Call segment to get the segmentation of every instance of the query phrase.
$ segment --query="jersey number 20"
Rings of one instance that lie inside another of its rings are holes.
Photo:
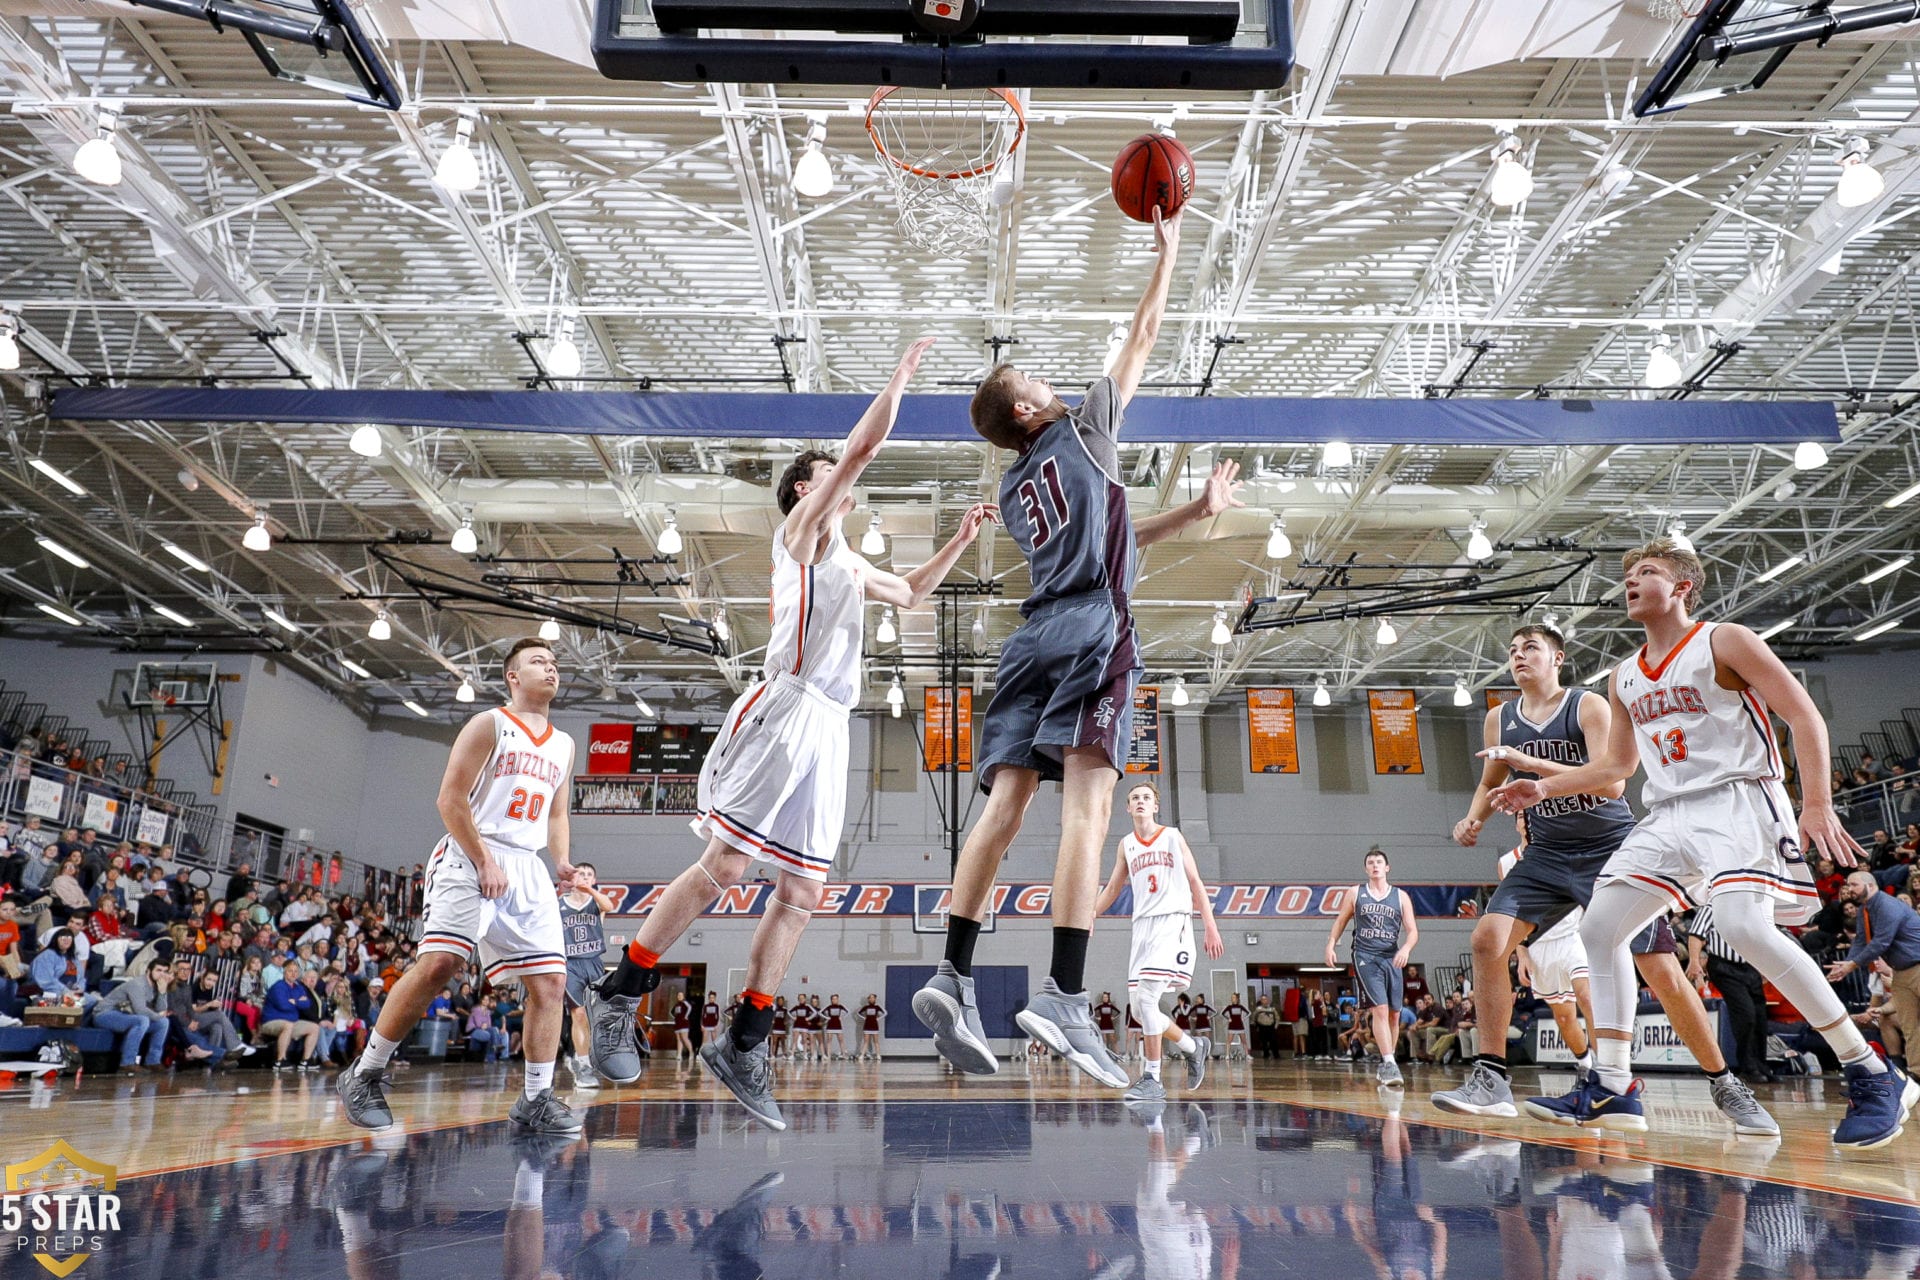
[[[1045,545],[1057,531],[1070,523],[1071,513],[1059,478],[1057,460],[1049,456],[1042,464],[1039,477],[1044,481],[1044,489],[1030,478],[1021,482],[1017,490],[1023,512],[1033,529],[1033,545],[1037,548]]]
[[[517,820],[535,821],[539,818],[545,802],[545,797],[537,792],[530,793],[524,789],[515,789],[510,796],[506,812],[509,818]]]

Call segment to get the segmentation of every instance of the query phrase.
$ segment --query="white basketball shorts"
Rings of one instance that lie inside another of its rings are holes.
[[[1652,807],[1609,860],[1597,883],[1620,881],[1666,896],[1677,911],[1686,911],[1724,891],[1763,891],[1773,897],[1775,923],[1793,925],[1807,922],[1821,905],[1810,871],[1798,843],[1798,830],[1790,801],[1778,781],[1742,780],[1695,794],[1679,796]]]
[[[1589,978],[1588,957],[1579,933],[1575,930],[1566,934],[1529,943],[1527,949],[1532,971],[1532,985],[1535,995],[1549,1003],[1572,1003],[1574,999],[1574,980]]]
[[[699,813],[690,826],[701,835],[718,838],[749,857],[808,879],[826,881],[842,834],[848,778],[848,710],[798,677],[783,675],[748,690],[734,704],[700,774],[698,792]]]
[[[490,851],[507,875],[507,889],[498,899],[482,898],[476,869],[465,853],[450,836],[440,841],[426,867],[424,929],[418,953],[445,952],[470,960],[476,956],[486,978],[495,984],[541,973],[565,974],[564,938],[554,881],[541,857],[521,851]]]
[[[1159,984],[1164,991],[1178,991],[1190,986],[1196,953],[1191,915],[1179,913],[1162,913],[1133,919],[1132,926],[1128,986],[1130,990],[1142,984]]]

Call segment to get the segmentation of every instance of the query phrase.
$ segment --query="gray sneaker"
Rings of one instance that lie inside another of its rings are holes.
[[[699,1056],[707,1071],[730,1091],[755,1119],[776,1131],[785,1131],[787,1125],[772,1094],[772,1069],[768,1044],[764,1041],[750,1050],[742,1052],[734,1047],[729,1027],[703,1044]]]
[[[510,1110],[509,1119],[515,1124],[535,1134],[578,1134],[584,1126],[580,1116],[558,1098],[552,1089],[548,1087],[532,1098],[525,1097],[524,1090]]]
[[[1457,1089],[1433,1093],[1430,1100],[1437,1109],[1458,1114],[1479,1115],[1517,1118],[1519,1113],[1514,1103],[1509,1081],[1484,1063],[1476,1062],[1466,1082]]]
[[[582,1054],[566,1055],[566,1062],[574,1080],[576,1089],[600,1089],[602,1082],[598,1074],[593,1070],[589,1056]]]
[[[975,1001],[973,978],[960,976],[949,961],[942,960],[932,978],[912,997],[911,1008],[916,1017],[933,1032],[933,1042],[937,1052],[957,1069],[967,1074],[992,1075],[998,1072],[998,1060],[986,1040]]]
[[[361,1058],[357,1057],[336,1077],[336,1087],[345,1115],[351,1123],[360,1127],[380,1129],[389,1127],[395,1122],[385,1095],[385,1088],[390,1082],[381,1071],[362,1073]]]
[[[1126,1074],[1107,1051],[1092,1021],[1089,997],[1083,992],[1071,996],[1062,992],[1052,978],[1047,977],[1040,991],[1015,1018],[1023,1031],[1099,1082],[1114,1088],[1125,1088],[1129,1082]]]
[[[1383,1057],[1377,1069],[1377,1081],[1381,1086],[1404,1087],[1404,1076],[1396,1060],[1391,1057]]]
[[[1749,1087],[1735,1076],[1730,1073],[1711,1080],[1711,1094],[1714,1104],[1733,1124],[1736,1134],[1767,1137],[1778,1137],[1781,1131],[1776,1121],[1758,1101]]]
[[[1187,1055],[1187,1073],[1186,1090],[1191,1091],[1198,1088],[1204,1081],[1212,1045],[1210,1038],[1203,1036],[1193,1037],[1195,1044],[1195,1050]]]
[[[1162,1082],[1156,1077],[1143,1075],[1130,1086],[1121,1097],[1124,1103],[1148,1103],[1153,1102],[1164,1103],[1168,1096]]]
[[[628,1084],[638,1079],[644,1069],[636,1044],[635,1013],[639,1000],[632,997],[602,995],[597,987],[589,985],[586,990],[585,1006],[590,1025],[589,1065],[593,1072],[616,1084]]]

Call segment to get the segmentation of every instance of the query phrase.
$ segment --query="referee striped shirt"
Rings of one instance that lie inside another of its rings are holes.
[[[1744,958],[1727,943],[1713,927],[1713,908],[1709,905],[1697,906],[1682,929],[1688,936],[1699,938],[1707,955],[1725,961],[1738,964],[1745,963]]]

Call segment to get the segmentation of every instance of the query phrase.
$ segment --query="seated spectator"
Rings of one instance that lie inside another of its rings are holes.
[[[230,875],[224,892],[227,900],[234,901],[244,897],[251,898],[253,894],[254,882],[251,862],[242,861],[237,864],[234,872]]]
[[[103,900],[110,901],[120,910],[125,910],[127,903],[120,882],[120,872],[110,865],[96,885],[91,895],[91,902],[97,907]]]
[[[316,1058],[319,1041],[319,1003],[312,988],[314,975],[295,963],[289,963],[280,979],[267,991],[262,1012],[260,1035],[275,1037],[275,1071],[296,1068],[302,1071],[318,1070]],[[288,1059],[288,1047],[296,1034],[303,1039],[303,1053],[297,1064]]]
[[[134,976],[120,983],[93,1006],[91,1013],[92,1025],[124,1036],[121,1049],[120,1070],[127,1075],[137,1074],[142,1041],[145,1046],[144,1070],[159,1071],[170,1027],[166,1005],[172,972],[168,962],[157,960],[148,966],[147,974]],[[202,1061],[212,1056],[209,1050],[189,1048],[187,1056],[190,1061]]]
[[[187,1060],[205,1063],[210,1069],[221,1066],[231,1048],[237,1047],[237,1038],[215,998],[213,1013],[205,1014],[200,1011],[192,960],[183,957],[172,960],[170,982],[166,995],[166,1010],[170,1027],[170,1037],[186,1045]]]
[[[1871,752],[1863,751],[1856,774],[1864,775],[1869,783],[1880,781],[1890,776],[1887,770]]]
[[[336,973],[328,981],[325,988],[320,1056],[324,1059],[336,1059],[343,1065],[355,1055],[364,1036],[364,1025],[357,1015],[352,986],[344,974]]]
[[[450,994],[446,989],[442,989],[431,1001],[424,1016],[426,1018],[457,1022],[458,1020],[452,1009]]]
[[[214,900],[205,913],[205,926],[210,933],[221,933],[227,928],[229,908],[225,899]]]
[[[40,851],[52,843],[55,837],[54,833],[44,829],[40,816],[30,816],[25,821],[21,829],[14,837],[14,842],[22,852],[31,857],[37,857]]]
[[[464,1020],[476,1003],[473,985],[471,981],[461,981],[451,997],[451,1010],[456,1020]]]
[[[29,860],[22,870],[20,882],[23,897],[32,900],[43,895],[51,881],[57,875],[63,859],[58,842],[44,845],[39,856]]]
[[[491,1063],[504,1059],[507,1055],[507,1037],[504,1031],[493,1026],[492,1018],[497,1006],[497,999],[490,994],[473,1007],[467,1017],[466,1028],[469,1045],[485,1045],[484,1062]]]
[[[268,986],[263,977],[263,958],[256,954],[248,954],[243,961],[232,1012],[244,1027],[249,1038],[257,1034],[262,1008]]]
[[[66,923],[77,911],[90,909],[92,905],[79,878],[81,862],[76,854],[68,858],[47,886],[53,900],[50,907],[54,920],[59,923]]]
[[[1907,822],[1897,846],[1897,852],[1903,861],[1910,862],[1920,859],[1920,823]]]
[[[176,918],[170,888],[164,879],[149,880],[148,892],[141,900],[136,921],[137,930],[145,939],[150,940],[167,932]]]
[[[1889,866],[1894,862],[1895,843],[1887,829],[1877,827],[1873,832],[1870,840],[1863,842],[1869,855],[1869,869],[1877,871]]]
[[[18,919],[18,904],[11,898],[0,899],[0,1013],[14,1014],[13,1004],[18,995],[18,983],[27,976],[27,970],[20,948],[21,931]]]
[[[49,1001],[78,1000],[85,995],[85,963],[75,950],[75,936],[70,929],[57,928],[43,942],[29,969],[32,980],[40,990],[42,998]]]

